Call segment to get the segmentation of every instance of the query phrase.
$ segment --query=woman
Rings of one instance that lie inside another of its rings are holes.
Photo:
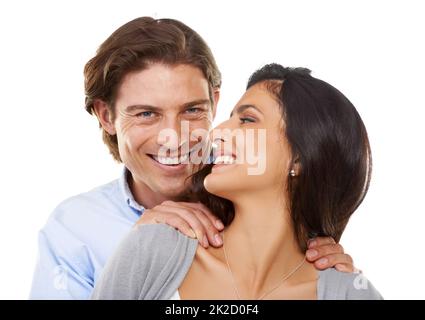
[[[205,249],[193,240],[165,225],[146,225],[136,227],[121,244],[114,256],[108,263],[95,288],[92,298],[101,299],[382,299],[375,288],[361,275],[342,273],[334,269],[319,271],[305,261],[304,255],[310,236],[330,236],[338,241],[351,215],[363,200],[369,185],[371,170],[371,155],[366,129],[355,108],[346,97],[329,84],[311,76],[309,70],[300,68],[292,69],[271,63],[251,75],[246,91],[232,112],[230,119],[214,130],[213,137],[217,146],[214,152],[214,164],[206,166],[192,177],[193,188],[189,198],[193,201],[201,201],[225,223],[223,247]],[[243,161],[244,151],[252,143],[257,147],[260,161],[264,160],[263,173],[250,175],[248,160]],[[160,249],[151,250],[153,241],[161,243]],[[265,129],[265,139],[261,141],[260,129]],[[234,136],[228,132],[238,132]]]

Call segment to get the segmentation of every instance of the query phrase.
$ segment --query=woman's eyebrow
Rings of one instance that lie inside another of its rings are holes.
[[[247,109],[252,108],[256,110],[260,113],[263,114],[263,113],[259,108],[254,105],[250,104],[245,104],[243,105],[239,105],[235,110],[237,114],[239,114],[243,112]],[[233,110],[230,115],[231,118],[233,115]]]

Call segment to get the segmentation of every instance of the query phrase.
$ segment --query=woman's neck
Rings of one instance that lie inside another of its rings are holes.
[[[292,228],[289,212],[284,201],[277,203],[278,195],[262,192],[254,196],[245,195],[241,198],[233,200],[235,208],[235,217],[232,223],[224,232],[224,246],[229,263],[234,274],[238,274],[238,280],[246,284],[245,292],[251,292],[255,297],[255,292],[260,293],[274,284],[286,274],[292,271],[302,260],[304,256],[300,249]]]

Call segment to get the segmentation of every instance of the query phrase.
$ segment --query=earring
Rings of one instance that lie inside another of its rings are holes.
[[[296,175],[295,171],[293,168],[290,172],[290,176],[295,177]]]

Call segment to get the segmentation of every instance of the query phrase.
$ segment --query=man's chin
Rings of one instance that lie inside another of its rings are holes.
[[[186,189],[178,190],[178,192],[175,191],[177,190],[170,190],[166,189],[168,190],[157,190],[158,193],[162,195],[162,197],[167,200],[163,200],[166,201],[173,201],[177,202],[182,201],[188,201],[187,192],[187,190]]]
[[[184,198],[188,191],[190,186],[189,184],[185,184],[181,182],[172,183],[172,179],[168,179],[164,178],[166,179],[161,179],[162,184],[157,184],[156,193],[160,194],[165,198],[167,198],[167,200],[177,201],[177,199],[181,199]],[[187,179],[188,181],[191,179]]]

